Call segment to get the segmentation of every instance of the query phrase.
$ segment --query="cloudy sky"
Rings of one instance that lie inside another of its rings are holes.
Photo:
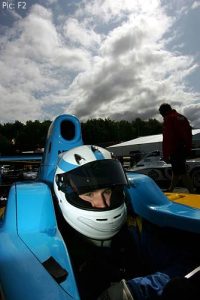
[[[200,0],[78,0],[46,0],[0,1],[0,123],[33,120],[52,120],[58,115],[63,113],[74,114],[82,121],[92,118],[110,118],[114,120],[133,120],[138,117],[144,120],[151,118],[161,119],[157,112],[161,102],[167,102],[189,118],[193,127],[200,128],[200,39],[199,31],[200,25]]]

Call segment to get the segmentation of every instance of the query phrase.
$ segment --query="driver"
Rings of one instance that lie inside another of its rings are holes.
[[[93,208],[109,208],[111,204],[111,200],[112,190],[111,188],[102,188],[104,189],[100,189],[92,191],[87,193],[81,194],[78,196],[83,200],[89,202]]]
[[[54,189],[61,213],[65,220],[62,233],[66,241],[74,269],[77,282],[80,293],[81,299],[92,300],[96,299],[105,289],[109,287],[111,282],[115,282],[128,277],[132,278],[136,269],[136,263],[132,264],[135,257],[134,253],[136,248],[133,237],[127,225],[127,206],[125,202],[125,198],[124,187],[128,186],[127,178],[122,166],[118,160],[112,158],[111,153],[105,149],[96,146],[84,145],[72,149],[61,154],[55,174],[54,183]]]

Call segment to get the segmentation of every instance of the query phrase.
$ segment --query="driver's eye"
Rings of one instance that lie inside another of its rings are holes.
[[[104,192],[104,194],[110,195],[112,193],[111,189],[106,189]]]
[[[84,196],[92,197],[93,196],[93,192],[89,192],[83,195],[86,195]]]

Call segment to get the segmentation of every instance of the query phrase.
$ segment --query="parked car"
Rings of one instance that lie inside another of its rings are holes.
[[[156,150],[145,155],[134,167],[129,169],[129,170],[133,171],[137,173],[141,173],[149,176],[150,177],[160,185],[168,184],[171,179],[171,175],[172,173],[171,168],[171,164],[166,163],[162,158],[162,154],[160,151]],[[198,190],[200,190],[200,158],[197,158],[193,159],[189,159],[186,161],[187,165],[188,172],[192,179],[194,187]]]
[[[11,166],[8,167],[1,170],[1,182],[4,184],[11,184],[16,181],[22,179],[22,170],[20,169],[15,169]]]
[[[34,170],[24,171],[23,170],[22,176],[23,174],[23,179],[26,180],[32,180],[37,178],[38,173],[38,169],[32,169]]]

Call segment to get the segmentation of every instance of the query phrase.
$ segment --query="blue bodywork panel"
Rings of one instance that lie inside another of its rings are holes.
[[[38,162],[42,160],[42,154],[36,154],[32,153],[34,154],[24,155],[20,155],[4,156],[0,156],[0,162],[6,163],[13,162],[28,161],[26,162],[31,161],[38,161]]]
[[[200,210],[198,209],[170,201],[164,193],[160,189],[154,181],[149,177],[145,175],[128,172],[127,176],[129,180],[130,186],[127,191],[131,205],[135,213],[154,224],[164,227],[171,227],[179,229],[193,232],[200,233]]]
[[[40,179],[52,185],[53,181],[54,175],[58,160],[59,154],[63,152],[71,149],[75,147],[80,146],[83,144],[82,138],[81,125],[79,121],[75,116],[71,115],[62,115],[57,117],[51,125],[48,132],[45,149],[41,165],[40,174]]]
[[[20,183],[14,184],[11,188],[9,195],[9,199],[0,229],[0,279],[5,298],[9,300],[28,299],[79,299],[79,296],[69,256],[67,249],[58,229],[54,209],[51,193],[47,184],[38,182],[26,184]],[[54,279],[42,265],[49,257],[53,257],[67,272],[67,276],[65,280],[59,284]]]

